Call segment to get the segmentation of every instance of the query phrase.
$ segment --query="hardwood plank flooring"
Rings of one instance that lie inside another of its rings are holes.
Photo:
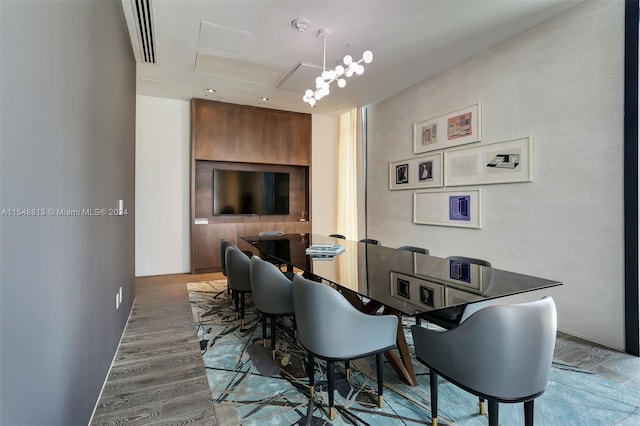
[[[222,278],[222,274],[208,274],[198,275],[180,274],[171,276],[143,277],[136,279],[136,300],[112,367],[91,423],[93,425],[112,425],[119,424],[138,425],[171,424],[218,425],[215,415],[185,283],[191,281]]]
[[[183,274],[136,278],[136,301],[91,424],[96,425],[113,425],[118,424],[139,425],[168,424],[214,425],[237,424],[237,419],[232,421],[222,406],[213,407],[185,283],[224,278],[219,274]],[[640,358],[636,357],[560,332],[556,342],[555,358],[629,387],[640,391]]]

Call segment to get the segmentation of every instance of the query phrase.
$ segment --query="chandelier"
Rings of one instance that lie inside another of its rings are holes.
[[[346,79],[356,75],[362,75],[364,71],[363,63],[368,64],[372,62],[373,58],[372,52],[368,50],[363,53],[362,58],[358,60],[354,60],[351,55],[345,55],[342,62],[345,65],[339,64],[334,69],[326,70],[326,38],[329,33],[327,29],[321,29],[317,35],[323,38],[323,70],[320,76],[315,79],[315,90],[307,89],[303,97],[304,102],[308,103],[312,107],[322,98],[330,94],[330,86],[334,81],[341,88],[346,87]]]

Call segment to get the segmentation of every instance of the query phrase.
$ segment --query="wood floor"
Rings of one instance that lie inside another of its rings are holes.
[[[152,425],[157,424],[226,425],[237,422],[230,422],[223,406],[213,407],[185,283],[192,281],[202,281],[222,278],[222,274],[203,274],[199,275],[180,274],[167,276],[136,278],[136,301],[110,373],[91,423],[93,425]],[[555,357],[561,360],[632,388],[640,391],[640,358],[635,357],[564,334],[559,332],[556,344]]]

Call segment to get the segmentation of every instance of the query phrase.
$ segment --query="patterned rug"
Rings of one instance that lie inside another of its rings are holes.
[[[346,380],[343,363],[336,363],[335,419],[332,423],[328,419],[325,367],[324,361],[316,360],[314,400],[309,399],[304,359],[305,351],[295,342],[291,320],[286,318],[278,321],[276,359],[272,360],[271,349],[263,347],[260,320],[248,295],[244,328],[237,319],[224,280],[187,283],[190,299],[216,413],[224,413],[224,419],[219,417],[220,424],[259,425],[430,425],[429,377],[426,367],[413,359],[420,386],[412,387],[404,384],[393,369],[385,363],[384,408],[377,407],[375,358],[352,361],[350,380]],[[640,393],[559,361],[554,361],[547,391],[535,401],[535,425],[640,425]],[[487,418],[477,412],[477,398],[441,379],[439,386],[439,425],[487,425]],[[500,404],[500,425],[524,425],[522,404]],[[407,339],[412,350],[411,334],[407,328],[415,322],[407,318],[405,325]]]

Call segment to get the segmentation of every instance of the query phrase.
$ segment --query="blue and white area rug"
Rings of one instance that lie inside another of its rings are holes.
[[[263,347],[260,320],[248,296],[244,328],[235,317],[235,313],[226,289],[226,280],[187,283],[214,406],[223,408],[226,413],[232,412],[235,424],[247,425],[431,425],[429,379],[426,367],[413,359],[420,386],[408,386],[401,381],[393,368],[385,364],[384,408],[377,408],[375,358],[351,362],[351,377],[346,381],[343,364],[337,363],[335,400],[336,416],[332,423],[328,419],[325,366],[324,361],[316,360],[315,392],[314,399],[310,401],[304,360],[305,352],[294,340],[291,319],[278,320],[276,358],[272,359],[270,348]],[[554,362],[547,391],[535,401],[535,425],[640,425],[640,393],[582,370],[560,362]],[[487,418],[477,412],[477,398],[441,379],[439,386],[439,425],[487,425]],[[522,404],[500,404],[500,425],[524,425]],[[405,331],[411,349],[411,332]],[[414,321],[407,319],[407,327]]]

